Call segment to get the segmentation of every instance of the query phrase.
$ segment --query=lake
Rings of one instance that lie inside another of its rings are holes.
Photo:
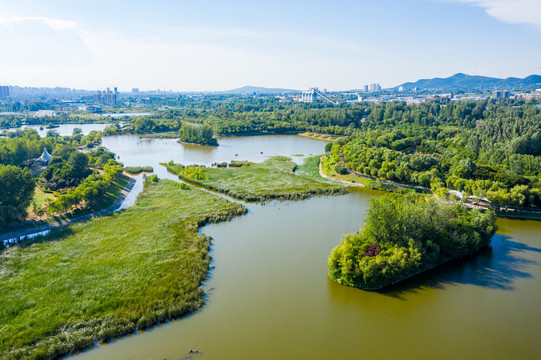
[[[189,316],[87,351],[76,356],[80,359],[348,359],[356,358],[413,359],[537,359],[541,353],[541,308],[538,304],[541,297],[541,222],[504,219],[498,219],[499,229],[489,249],[476,257],[450,263],[381,292],[369,292],[339,285],[328,278],[326,263],[330,250],[338,244],[344,233],[356,231],[362,226],[369,199],[382,193],[370,190],[354,189],[348,195],[332,197],[318,197],[302,201],[272,202],[265,204],[248,204],[249,214],[224,223],[208,225],[201,231],[213,237],[211,272],[205,284],[206,306]],[[260,161],[271,155],[322,154],[325,142],[293,136],[250,137],[221,139],[219,148],[206,148],[183,145],[171,140],[151,140],[130,136],[104,137],[104,145],[116,153],[127,166],[152,165],[160,177],[176,178],[156,164],[171,160],[187,164],[242,160]],[[188,354],[189,349],[198,349],[198,354]]]
[[[167,176],[167,171],[158,163],[172,160],[177,163],[181,163],[185,165],[198,164],[209,166],[213,163],[228,162],[232,160],[246,160],[256,162],[260,162],[276,155],[290,156],[295,162],[302,163],[305,156],[324,153],[325,141],[311,139],[298,136],[281,135],[235,137],[218,138],[220,146],[215,147],[184,144],[178,143],[176,139],[151,139],[140,137],[136,135],[124,135],[120,136],[111,136],[103,137],[102,145],[118,155],[125,166],[141,166],[148,165],[153,166],[156,173],[160,176]]]

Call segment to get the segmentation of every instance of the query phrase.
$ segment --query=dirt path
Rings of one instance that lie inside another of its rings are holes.
[[[344,180],[338,179],[325,175],[322,170],[321,162],[320,160],[319,167],[319,174],[320,176],[329,180],[330,180],[342,183],[349,186],[366,187],[364,184],[359,183],[355,183]]]
[[[7,233],[0,234],[0,242],[15,239],[26,236],[47,231],[74,223],[88,220],[94,218],[111,214],[118,209],[131,191],[136,181],[134,178],[130,177],[128,182],[115,201],[111,206],[96,212],[69,219],[60,220],[54,223],[46,224],[40,226],[23,229]]]

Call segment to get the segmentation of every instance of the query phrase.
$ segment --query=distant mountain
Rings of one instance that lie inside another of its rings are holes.
[[[246,95],[255,93],[264,94],[276,94],[295,93],[299,93],[299,90],[286,89],[276,88],[270,88],[250,86],[245,86],[240,88],[223,91],[217,92],[223,94],[227,94]]]
[[[415,82],[409,82],[399,85],[407,89],[418,88],[422,90],[471,90],[518,89],[532,89],[541,87],[541,75],[531,75],[523,79],[514,77],[504,79],[459,73],[447,78],[422,79]],[[393,89],[397,89],[398,86]]]

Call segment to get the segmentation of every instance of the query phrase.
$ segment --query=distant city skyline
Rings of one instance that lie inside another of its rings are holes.
[[[273,88],[305,89],[317,87],[333,90],[358,89],[367,84],[379,83],[384,89],[422,78],[447,77],[459,72],[501,78],[541,74],[541,0],[470,0],[352,1],[247,1],[223,2],[212,0],[198,2],[157,0],[151,3],[136,1],[101,1],[85,2],[20,0],[16,2],[0,0],[0,41],[2,48],[0,59],[0,84],[23,86],[64,87],[79,89],[101,89],[118,86],[120,91],[161,89],[179,91],[222,91],[249,85]]]

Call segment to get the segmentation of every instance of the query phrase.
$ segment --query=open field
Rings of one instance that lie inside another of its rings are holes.
[[[27,210],[28,212],[28,219],[35,219],[39,217],[37,215],[33,213],[34,208],[39,209],[45,206],[47,201],[47,199],[53,199],[56,197],[51,193],[47,193],[42,190],[39,186],[36,186],[34,196],[32,203],[28,206]]]
[[[246,212],[245,208],[214,195],[166,180],[157,183],[151,183],[140,196],[134,206],[126,211],[66,228],[40,242],[22,247],[14,247],[4,250],[0,256],[0,320],[0,353],[3,358],[53,358],[91,345],[96,341],[103,341],[183,315],[203,305],[203,292],[199,287],[206,276],[210,259],[208,254],[210,241],[206,236],[198,234],[198,228],[208,222],[224,221]]]
[[[275,157],[262,163],[249,163],[241,167],[229,168],[202,168],[197,175],[190,173],[189,169],[195,169],[190,167],[184,169],[174,165],[168,165],[169,170],[179,175],[180,178],[212,190],[224,193],[239,199],[250,201],[265,201],[275,199],[284,200],[303,199],[315,195],[329,195],[342,194],[347,191],[344,187],[322,183],[306,177],[294,175],[296,164],[286,157]]]

